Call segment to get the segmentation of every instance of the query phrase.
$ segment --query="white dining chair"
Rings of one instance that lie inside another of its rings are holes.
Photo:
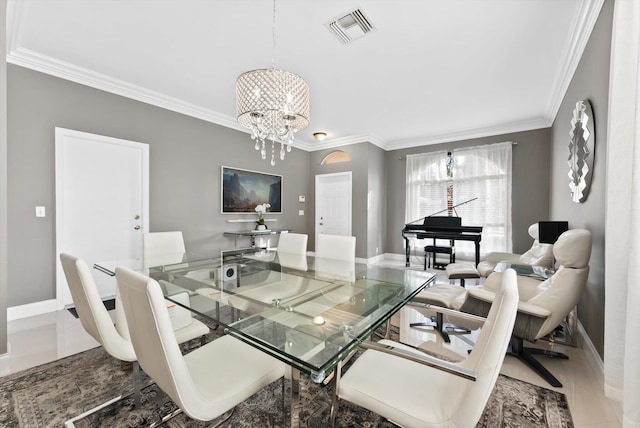
[[[186,250],[182,231],[169,231],[167,232],[152,232],[143,234],[143,252],[146,267],[177,263],[182,262]]]
[[[282,378],[283,410],[284,416],[284,364],[276,359],[231,336],[223,336],[183,356],[173,337],[170,321],[160,286],[155,280],[126,268],[118,267],[116,271],[117,283],[121,293],[134,349],[142,368],[185,414],[194,419],[205,421],[221,419],[220,423],[229,418],[234,407],[277,379]]]
[[[278,253],[283,252],[283,253],[298,254],[306,254],[307,248],[308,236],[307,234],[289,233],[282,233],[279,237],[277,251]]]
[[[354,236],[319,234],[317,239],[316,246],[315,257],[320,258],[332,259],[350,261],[355,261],[356,239]]]
[[[356,360],[341,379],[338,373],[331,420],[334,427],[338,403],[337,399],[345,400],[373,411],[399,426],[420,428],[433,427],[475,427],[480,418],[498,377],[514,325],[518,304],[518,291],[515,271],[509,269],[504,274],[500,290],[494,300],[471,354],[461,362],[452,363],[428,355],[408,346],[388,340],[375,343]]]
[[[116,298],[116,325],[115,325],[101,299],[89,267],[84,260],[66,253],[60,253],[60,259],[78,316],[85,331],[99,343],[109,355],[119,360],[133,363],[133,368],[134,390],[114,398],[106,403],[115,401],[129,395],[135,394],[138,405],[140,388],[137,357],[132,344],[129,339],[129,333],[120,298]],[[209,328],[199,321],[194,319],[184,328],[174,331],[174,338],[176,345],[199,337],[203,337],[209,333]],[[82,414],[82,418],[103,407],[104,403],[89,411]]]

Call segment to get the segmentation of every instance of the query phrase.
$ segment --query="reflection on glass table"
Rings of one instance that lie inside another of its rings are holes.
[[[503,272],[510,268],[515,270],[517,275],[530,277],[536,279],[541,280],[545,280],[552,276],[555,272],[554,270],[547,267],[539,266],[535,266],[505,262],[498,263],[494,269],[494,272]]]
[[[140,258],[102,261],[95,263],[93,267],[101,272],[110,276],[115,276],[115,268],[119,266],[125,267],[143,273],[148,274],[150,270],[170,270],[184,267],[191,263],[206,261],[216,260],[218,256],[208,255],[199,253],[182,252],[178,253],[162,254],[149,258]]]

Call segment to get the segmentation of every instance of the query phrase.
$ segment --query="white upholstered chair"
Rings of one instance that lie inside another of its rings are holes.
[[[125,318],[123,312],[116,316],[116,322],[115,326],[99,295],[98,291],[89,267],[84,260],[65,253],[60,253],[60,259],[78,316],[84,329],[104,348],[109,355],[121,361],[133,363],[133,375],[137,381],[138,373],[138,365],[137,358],[130,340]],[[194,319],[187,327],[174,331],[176,343],[182,343],[206,335],[209,331],[208,327]],[[122,311],[122,303],[116,298],[116,311]],[[139,394],[139,384],[136,380],[134,393]]]
[[[164,264],[175,263],[181,262],[186,251],[184,241],[183,235],[181,231],[169,231],[167,232],[152,232],[143,234],[143,250],[145,266],[156,266]]]
[[[223,336],[183,356],[174,338],[169,317],[160,286],[155,280],[125,268],[116,268],[116,276],[129,326],[132,343],[142,368],[156,383],[180,408],[185,414],[194,419],[208,421],[230,414],[234,407],[261,389],[284,375],[284,364],[279,361],[231,336]],[[284,397],[284,380],[282,387]]]
[[[279,238],[277,250],[278,258],[280,265],[283,267],[306,271],[308,269],[306,252],[307,250],[308,235],[304,234],[290,233],[282,233]]]
[[[354,236],[319,234],[317,238],[315,254],[315,257],[320,258],[341,260],[350,261],[355,261],[356,239]]]
[[[486,278],[491,274],[498,263],[503,262],[526,265],[539,266],[550,268],[554,268],[553,248],[553,244],[545,244],[539,242],[539,234],[538,223],[534,223],[529,227],[528,232],[534,241],[530,249],[523,254],[499,252],[493,252],[488,254],[485,261],[478,264],[477,269],[481,276]]]
[[[529,366],[553,386],[561,388],[562,383],[532,356],[541,355],[566,359],[566,355],[560,353],[524,346],[524,340],[534,342],[554,331],[576,306],[586,286],[588,278],[592,242],[590,231],[582,229],[571,229],[561,234],[553,247],[553,253],[560,267],[551,277],[543,281],[524,276],[517,276],[520,301],[509,354],[516,356]],[[466,298],[459,310],[483,317],[495,297],[497,288],[501,280],[502,273],[497,272],[490,275],[482,285],[468,291]]]
[[[280,254],[280,252],[295,254],[306,254],[307,248],[308,235],[304,234],[292,233],[282,233],[279,237],[277,250]]]
[[[518,301],[515,271],[509,269],[505,272],[501,287],[491,308],[471,354],[461,362],[449,363],[430,356],[410,347],[388,340],[382,340],[359,356],[339,381],[337,388],[338,397],[370,410],[403,427],[449,427],[470,428],[476,426],[497,379],[505,354],[514,323]],[[331,420],[334,426],[337,407],[336,399]],[[465,375],[475,377],[474,381]]]

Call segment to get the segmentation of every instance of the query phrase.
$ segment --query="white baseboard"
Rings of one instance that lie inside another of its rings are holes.
[[[3,376],[9,374],[11,370],[10,359],[10,345],[11,344],[7,343],[7,353],[4,354],[0,354],[0,376]]]
[[[406,258],[407,257],[403,254],[388,253],[384,253],[383,258],[383,259],[388,260],[393,260],[404,261]]]
[[[57,309],[57,303],[55,299],[45,300],[46,301],[35,302],[23,305],[11,307],[7,308],[7,321],[15,320],[46,313],[55,312]]]
[[[578,320],[577,326],[578,332],[584,353],[593,370],[601,388],[604,392],[604,363],[581,323]]]
[[[363,262],[365,262],[369,265],[374,265],[382,262],[386,259],[385,254],[379,254],[379,255],[365,259],[361,259]],[[357,261],[361,260],[357,259],[355,260]]]

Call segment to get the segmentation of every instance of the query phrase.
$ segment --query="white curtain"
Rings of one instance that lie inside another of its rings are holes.
[[[452,178],[447,176],[446,160],[447,152],[441,151],[407,156],[406,195],[406,207],[405,214],[407,223],[444,210],[440,215],[447,215],[447,182],[453,181],[453,202],[454,206],[477,197],[475,201],[457,207],[454,214],[462,217],[463,225],[484,227],[481,249],[482,256],[491,251],[512,251],[511,216],[511,171],[512,143],[508,142],[460,149],[452,151],[454,165]],[[456,241],[456,254],[472,261],[475,252],[473,242]]]
[[[446,183],[447,179],[446,166],[447,151],[438,151],[435,152],[411,155],[407,155],[406,166],[406,200],[405,219],[407,223],[435,213],[447,207],[446,202]],[[442,213],[439,215],[448,215]]]
[[[467,148],[454,151],[454,204],[462,202],[477,197],[478,199],[456,209],[462,217],[465,225],[483,225],[483,232],[481,250],[483,256],[492,251],[512,252],[511,190],[512,182],[512,141],[494,144]],[[466,255],[473,255],[474,248],[472,242],[456,242],[456,252],[461,252]]]
[[[640,281],[640,145],[640,70],[638,62],[640,57],[640,2],[633,0],[619,0],[615,1],[611,60],[607,147],[607,187],[605,239],[605,343],[604,355],[605,395],[622,403],[623,428],[640,427],[640,364],[638,360],[640,353]]]

